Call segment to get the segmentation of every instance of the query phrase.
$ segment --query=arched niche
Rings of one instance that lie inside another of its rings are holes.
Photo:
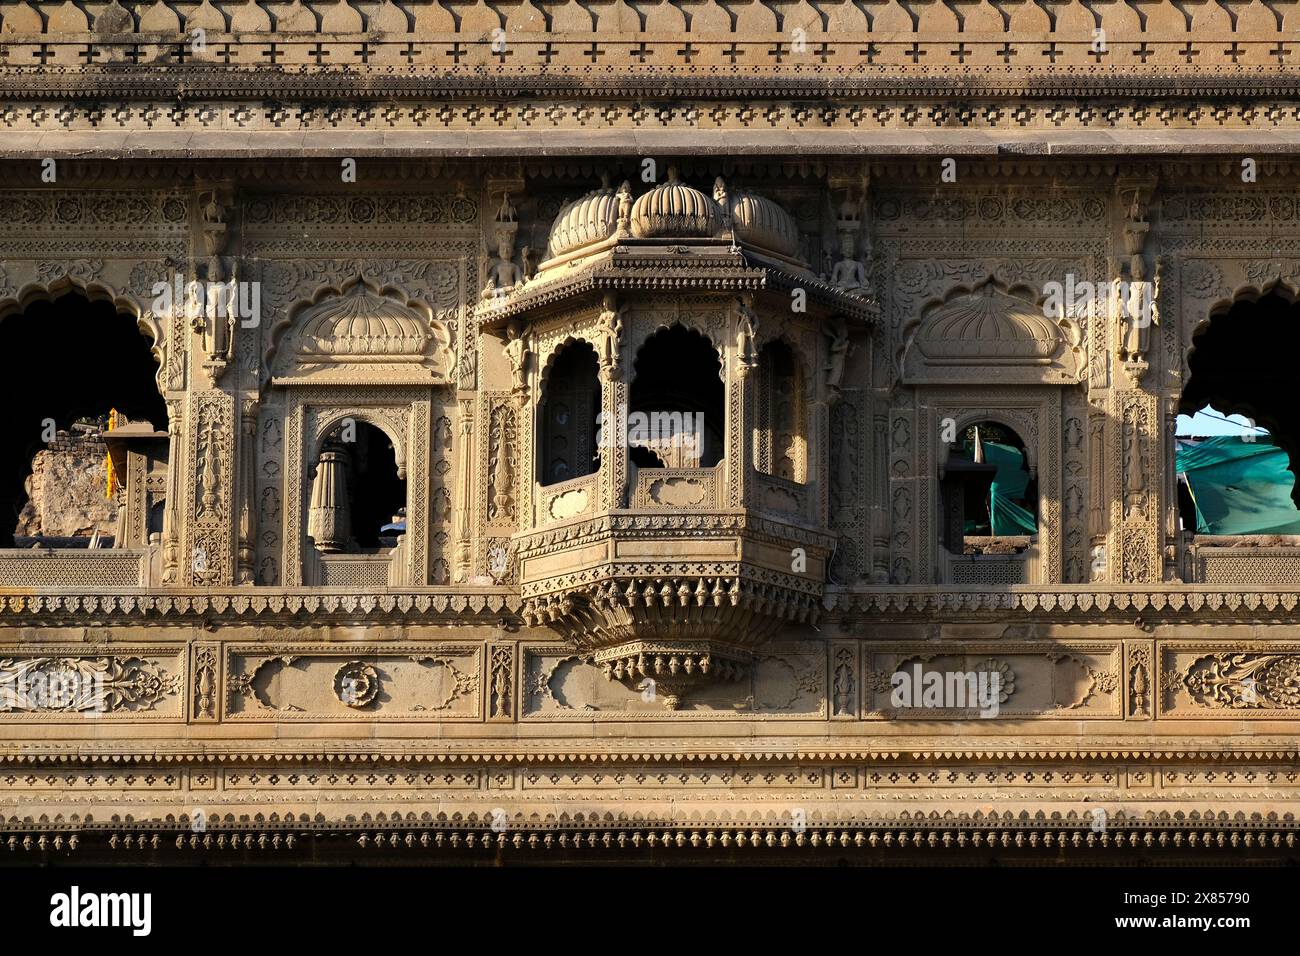
[[[394,285],[380,286],[359,276],[338,287],[326,286],[271,329],[263,366],[273,384],[446,385],[455,365],[450,330],[444,322],[435,318],[429,305],[409,297]]]
[[[1050,308],[1037,291],[1024,285],[1007,287],[991,276],[972,287],[959,286],[923,308],[920,319],[905,342],[902,364],[903,384],[964,384],[969,383],[1041,385],[1078,383],[1084,366],[1082,347],[1073,340],[1077,328],[1070,316],[1049,317]]]

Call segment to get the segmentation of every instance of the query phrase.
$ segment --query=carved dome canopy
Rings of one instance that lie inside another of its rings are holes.
[[[551,227],[546,258],[550,259],[607,239],[615,233],[618,221],[618,201],[616,191],[607,185],[594,190],[564,206],[557,215]]]
[[[728,195],[727,200],[734,230],[738,241],[769,250],[783,256],[794,258],[798,255],[799,245],[798,228],[792,216],[774,202],[755,193],[744,191],[739,191]]]
[[[711,238],[717,236],[723,228],[723,212],[718,203],[702,192],[681,182],[674,168],[669,168],[667,181],[655,187],[637,199],[631,210],[631,233],[638,238]]]
[[[418,312],[391,299],[377,294],[358,282],[341,296],[325,300],[308,312],[298,344],[299,355],[346,356],[356,361],[422,354],[431,334]]]
[[[915,346],[930,365],[953,364],[979,364],[1048,365],[1063,343],[1060,331],[1033,303],[1003,291],[989,281],[981,287],[940,304],[927,316],[916,337]]]
[[[407,301],[393,289],[378,290],[359,278],[338,291],[306,307],[294,320],[294,328],[276,360],[277,380],[346,381],[358,375],[373,376],[377,366],[391,370],[390,374],[379,373],[384,381],[430,380],[430,372],[445,374],[450,336],[442,323],[432,319],[427,309]]]

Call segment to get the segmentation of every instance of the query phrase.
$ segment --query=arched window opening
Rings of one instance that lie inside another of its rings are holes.
[[[574,341],[562,347],[552,363],[543,385],[538,411],[540,426],[538,464],[538,481],[545,486],[593,473],[599,469],[599,450],[597,446],[597,418],[600,408],[600,384],[598,378],[598,360],[594,348],[586,341]]]
[[[630,388],[626,438],[631,461],[639,467],[712,468],[725,457],[725,391],[721,376],[721,363],[714,345],[699,332],[678,325],[657,332],[644,343],[634,364],[635,376]]]
[[[1179,516],[1181,529],[1199,535],[1300,535],[1300,511],[1292,497],[1296,483],[1286,452],[1277,444],[1269,431],[1254,424],[1246,415],[1224,413],[1208,405],[1191,415],[1179,414],[1176,425],[1176,467]]]
[[[967,426],[950,447],[940,483],[944,518],[943,545],[951,554],[1011,554],[1027,549],[1037,531],[1038,484],[1031,473],[1023,441],[1013,430],[996,422],[984,421]]]
[[[755,464],[760,472],[790,481],[802,483],[806,481],[807,433],[803,371],[789,346],[782,341],[774,341],[764,346],[759,355],[757,410],[755,429]]]
[[[1300,488],[1296,488],[1296,465],[1300,434],[1300,404],[1295,399],[1294,349],[1300,348],[1300,306],[1275,293],[1250,301],[1241,301],[1215,316],[1194,338],[1188,361],[1190,376],[1181,398],[1175,434],[1179,513],[1182,530],[1203,536],[1300,535]]]
[[[332,429],[322,443],[312,478],[308,533],[318,551],[325,554],[338,553],[375,554],[392,550],[406,529],[406,483],[398,468],[396,451],[387,435],[380,429],[364,421],[345,419]]]
[[[38,302],[0,321],[0,356],[5,363],[0,389],[5,414],[0,415],[0,546],[70,548],[139,546],[144,540],[127,540],[122,529],[128,508],[141,508],[138,538],[161,529],[143,519],[161,503],[161,492],[129,496],[127,464],[135,456],[137,475],[166,473],[167,445],[167,407],[156,385],[157,366],[148,337],[141,332],[134,317],[117,311],[113,304],[70,293],[50,302]],[[118,434],[109,442],[110,423]]]

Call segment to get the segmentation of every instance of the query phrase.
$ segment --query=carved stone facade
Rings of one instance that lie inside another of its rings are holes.
[[[1229,548],[1179,529],[1172,431],[1194,335],[1232,303],[1300,289],[1300,169],[1286,152],[1296,125],[1297,4],[1146,4],[571,2],[132,2],[0,4],[0,321],[70,292],[132,316],[152,348],[169,422],[131,500],[161,508],[161,524],[101,551],[0,551],[0,839],[67,855],[105,853],[132,839],[189,859],[226,847],[345,845],[357,854],[555,847],[574,854],[669,844],[701,853],[759,844],[805,853],[981,847],[1192,854],[1227,843],[1290,855],[1297,841],[1300,547],[1277,541]],[[1036,534],[996,555],[944,547],[944,496],[957,435],[983,422],[1019,438],[1037,495]],[[361,469],[332,456],[350,427],[367,427],[404,490],[393,541],[374,547],[313,538],[312,512]],[[896,704],[896,674],[959,674],[996,683],[995,707]],[[1138,323],[1106,292],[1053,311],[1052,284],[1153,285],[1155,320]],[[249,298],[195,315],[158,293],[194,283],[232,283]],[[700,415],[695,445],[626,435],[638,414]]]

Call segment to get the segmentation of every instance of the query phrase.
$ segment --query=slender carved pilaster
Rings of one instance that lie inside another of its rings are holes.
[[[169,450],[166,501],[164,513],[163,584],[177,584],[180,572],[181,523],[179,509],[181,498],[181,479],[185,466],[185,456],[181,441],[183,405],[180,401],[167,401]]]
[[[473,554],[474,519],[476,512],[473,499],[473,448],[474,404],[472,396],[467,395],[459,402],[457,465],[458,469],[456,531],[455,582],[464,582],[472,574]]]
[[[239,454],[239,512],[237,562],[236,580],[238,584],[254,584],[256,577],[256,528],[255,471],[258,412],[258,403],[254,400],[247,400],[242,403]]]

